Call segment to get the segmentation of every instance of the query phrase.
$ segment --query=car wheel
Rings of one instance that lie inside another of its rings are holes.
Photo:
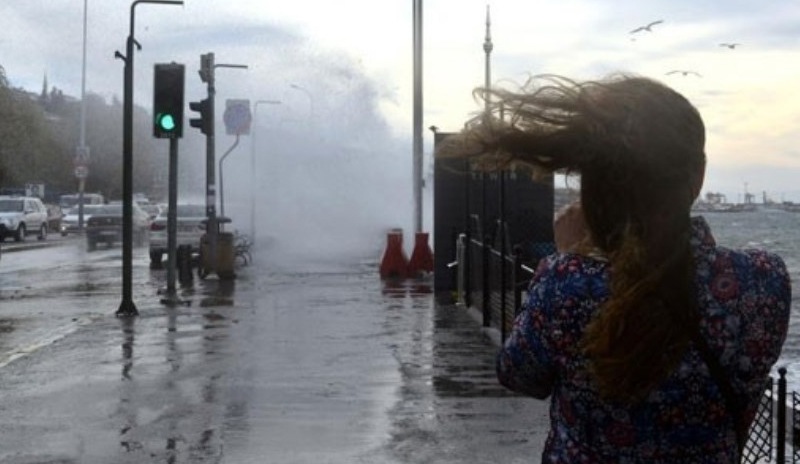
[[[39,239],[37,240],[45,240],[47,237],[47,225],[43,224],[42,224],[40,228],[39,234],[37,238]]]
[[[163,253],[159,251],[151,251],[149,252],[151,263],[155,265],[160,265],[162,262]]]
[[[15,234],[14,240],[18,242],[24,241],[27,233],[26,228],[24,224],[20,224]]]

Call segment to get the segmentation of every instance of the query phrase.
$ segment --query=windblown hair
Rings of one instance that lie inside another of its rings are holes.
[[[437,150],[437,156],[470,156],[484,169],[501,169],[510,165],[526,165],[541,174],[556,172],[580,175],[580,199],[592,242],[610,261],[610,296],[590,323],[581,343],[599,392],[604,399],[633,403],[643,398],[675,368],[688,345],[691,324],[696,324],[692,259],[689,246],[690,228],[690,209],[701,185],[705,167],[705,128],[699,113],[682,95],[651,79],[626,75],[614,75],[603,80],[579,83],[559,76],[547,75],[533,77],[520,91],[477,89],[476,96],[490,101],[489,112],[476,117],[464,130]]]

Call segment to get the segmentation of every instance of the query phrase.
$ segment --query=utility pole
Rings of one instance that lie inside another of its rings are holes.
[[[87,25],[88,5],[86,0],[84,0],[83,23],[82,69],[81,88],[80,122],[79,145],[77,149],[75,162],[78,180],[78,227],[79,233],[83,233],[84,229],[84,201],[85,179],[88,173],[89,149],[86,145],[86,102],[85,98],[86,76]],[[77,170],[78,166],[82,166],[82,168]]]
[[[415,208],[414,213],[414,227],[416,232],[422,232],[422,158],[422,106],[423,102],[422,93],[423,82],[422,77],[422,67],[423,63],[422,54],[422,0],[414,0],[413,5],[413,128],[413,192]]]

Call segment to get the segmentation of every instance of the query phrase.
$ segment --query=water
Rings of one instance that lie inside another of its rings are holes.
[[[760,248],[776,253],[784,259],[792,279],[793,291],[791,316],[788,334],[781,356],[773,370],[774,375],[779,367],[786,367],[788,372],[787,377],[789,391],[800,391],[800,284],[800,238],[797,233],[800,228],[800,213],[768,209],[762,209],[753,212],[731,213],[703,213],[719,245],[735,248]]]

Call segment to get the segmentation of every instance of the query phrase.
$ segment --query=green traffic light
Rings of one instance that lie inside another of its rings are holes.
[[[159,116],[158,123],[161,128],[166,131],[171,131],[176,128],[176,124],[174,119],[171,114],[164,114]]]

